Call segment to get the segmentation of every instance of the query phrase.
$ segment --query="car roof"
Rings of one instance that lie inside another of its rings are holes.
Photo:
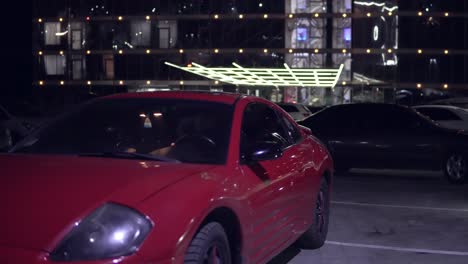
[[[107,96],[102,99],[116,99],[139,98],[163,98],[167,99],[171,98],[176,99],[193,100],[208,101],[229,104],[234,104],[237,100],[246,96],[236,93],[217,92],[201,91],[160,91],[156,92],[144,92],[138,93],[134,92],[130,93],[124,93]]]
[[[465,109],[460,107],[449,105],[416,105],[418,106],[413,106],[413,108],[439,108],[446,109],[459,110],[468,111]]]
[[[301,105],[303,104],[295,103],[275,103],[278,105],[287,105],[296,106]]]
[[[366,103],[359,103],[341,104],[329,106],[325,108],[322,110],[344,108],[396,108],[409,108],[409,107],[402,105],[387,103],[370,103],[364,102]]]

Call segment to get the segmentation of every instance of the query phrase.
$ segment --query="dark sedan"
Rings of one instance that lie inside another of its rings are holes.
[[[460,131],[444,129],[412,109],[407,107],[390,104],[379,104],[363,103],[332,106],[320,111],[299,123],[311,129],[313,133],[327,145],[335,161],[337,170],[345,171],[351,168],[387,168],[443,170],[450,182],[459,184],[465,182],[468,177],[468,135]]]

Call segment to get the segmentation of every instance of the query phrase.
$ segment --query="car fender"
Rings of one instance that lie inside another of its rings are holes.
[[[182,263],[186,251],[191,241],[209,214],[218,208],[227,208],[234,212],[240,222],[242,238],[242,227],[249,214],[247,209],[248,205],[242,201],[242,199],[235,198],[237,191],[232,188],[227,188],[226,175],[212,171],[205,172],[185,178],[181,181],[170,186],[138,205],[136,209],[146,214],[154,223],[154,227],[147,239],[143,244],[139,252],[140,255],[152,261],[156,261],[166,259],[170,256],[173,260],[173,263]],[[160,216],[172,215],[172,218],[164,217]]]

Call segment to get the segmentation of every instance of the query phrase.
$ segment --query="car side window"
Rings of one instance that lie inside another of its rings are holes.
[[[297,127],[286,117],[281,113],[277,112],[278,116],[282,117],[281,118],[281,121],[286,129],[286,131],[290,140],[291,140],[291,143],[294,144],[300,141],[302,137],[301,134],[301,133]]]
[[[429,108],[417,108],[417,111],[435,121],[450,121],[461,120],[461,118],[454,113],[449,110],[445,109]]]
[[[410,111],[404,109],[396,108],[387,108],[380,111],[375,111],[375,114],[379,114],[380,117],[375,117],[376,122],[379,126],[387,131],[394,131],[409,130],[414,129],[420,126],[422,117],[419,119],[416,114],[414,114]]]
[[[271,141],[276,142],[284,148],[290,145],[287,134],[280,119],[274,110],[265,104],[257,103],[252,103],[247,106],[244,112],[243,116],[241,132],[241,155],[246,154],[246,152],[260,142]]]

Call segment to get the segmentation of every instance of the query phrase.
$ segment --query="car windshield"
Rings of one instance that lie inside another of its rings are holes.
[[[120,158],[151,159],[165,161],[179,161],[185,163],[198,163],[221,164],[226,161],[233,110],[231,105],[211,102],[170,99],[143,99],[110,99],[96,100],[86,104],[58,119],[30,136],[21,142],[14,148],[12,152],[51,154],[58,154]]]
[[[294,112],[299,112],[299,111],[295,106],[291,105],[279,104],[279,106],[287,112],[291,113]]]

